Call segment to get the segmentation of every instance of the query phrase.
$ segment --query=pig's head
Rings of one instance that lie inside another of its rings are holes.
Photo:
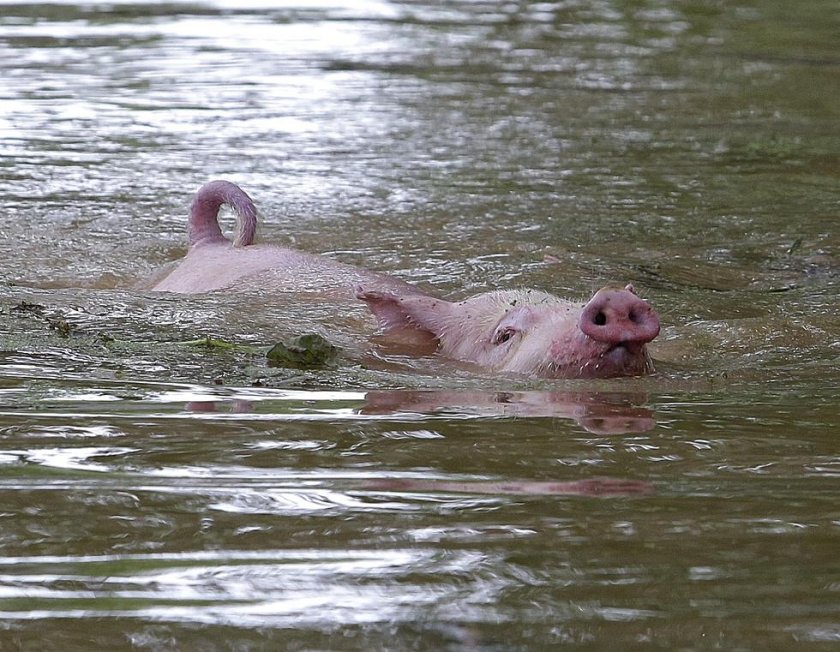
[[[540,291],[524,290],[490,292],[456,303],[420,294],[403,295],[357,288],[356,296],[367,304],[386,333],[414,329],[428,332],[438,341],[440,354],[459,360],[473,362],[490,369],[557,378],[590,378],[641,375],[652,371],[652,364],[645,345],[658,335],[660,327],[658,316],[648,303],[636,296],[632,285],[622,288],[604,287],[585,304],[570,302]]]

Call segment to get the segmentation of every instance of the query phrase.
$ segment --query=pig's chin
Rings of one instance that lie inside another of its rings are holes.
[[[587,377],[609,377],[642,375],[652,372],[652,364],[644,343],[629,342],[610,346],[596,359],[587,365],[587,370],[591,372]]]
[[[554,378],[606,378],[643,375],[653,372],[653,366],[651,360],[643,343],[625,343],[614,345],[604,345],[594,350],[590,350],[589,356],[574,363],[568,361],[564,364],[552,364],[540,374],[545,377]]]

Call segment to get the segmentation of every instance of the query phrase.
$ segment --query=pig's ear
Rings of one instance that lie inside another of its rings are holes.
[[[377,317],[380,326],[387,334],[407,330],[424,330],[437,338],[442,334],[448,317],[452,315],[453,303],[421,294],[403,295],[377,291],[368,291],[359,286],[356,290],[356,297],[365,302],[373,314]]]

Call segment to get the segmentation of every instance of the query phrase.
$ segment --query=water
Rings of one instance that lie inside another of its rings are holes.
[[[0,646],[4,649],[548,649],[567,642],[590,648],[743,649],[829,646],[840,638],[837,483],[838,250],[840,10],[834,1],[668,2],[301,2],[0,3],[0,248]],[[133,290],[135,283],[184,252],[184,221],[192,192],[206,180],[222,177],[240,183],[260,205],[261,237],[408,278],[455,298],[497,287],[531,286],[581,298],[607,282],[632,282],[661,312],[664,332],[651,348],[658,372],[649,378],[583,382],[499,378],[431,357],[414,359],[370,346],[363,309],[341,310],[303,295],[165,297]],[[335,368],[308,372],[269,367],[263,356],[274,341],[305,330],[324,332],[343,351]]]

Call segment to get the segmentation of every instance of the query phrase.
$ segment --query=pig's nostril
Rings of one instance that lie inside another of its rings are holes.
[[[601,290],[584,306],[579,322],[579,328],[587,336],[596,341],[615,345],[623,343],[645,343],[655,338],[659,332],[660,326],[658,317],[648,304],[629,291],[607,288]]]

